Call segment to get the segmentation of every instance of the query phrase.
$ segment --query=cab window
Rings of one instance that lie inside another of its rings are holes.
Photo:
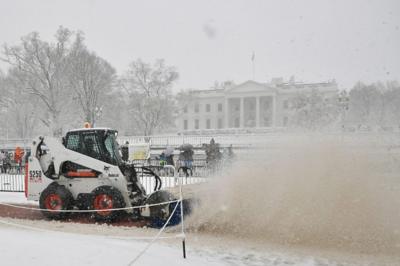
[[[74,151],[79,152],[80,152],[80,136],[77,134],[70,134],[67,139],[66,144],[66,148],[67,148]]]

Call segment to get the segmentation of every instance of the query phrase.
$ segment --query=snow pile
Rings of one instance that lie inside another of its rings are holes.
[[[254,155],[252,161],[238,164],[229,172],[215,179],[201,194],[201,206],[187,219],[188,229],[192,231],[211,232],[215,234],[227,234],[242,238],[250,238],[271,243],[298,245],[311,247],[341,249],[346,251],[379,254],[400,254],[400,179],[398,175],[400,168],[399,160],[400,156],[381,147],[370,148],[354,143],[350,149],[347,141],[345,146],[341,141],[325,141],[321,139],[311,141],[306,139],[300,143],[287,141],[286,145],[277,150],[269,150]]]

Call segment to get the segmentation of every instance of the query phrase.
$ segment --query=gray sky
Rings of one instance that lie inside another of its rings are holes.
[[[326,81],[335,77],[341,88],[349,88],[358,80],[369,82],[380,80],[400,79],[400,1],[379,0],[369,1],[325,1],[321,0],[311,1],[208,1],[204,0],[192,1],[149,1],[117,0],[101,1],[68,0],[63,1],[49,0],[36,1],[0,0],[0,43],[17,44],[21,36],[33,31],[38,31],[43,39],[51,40],[59,25],[75,30],[82,30],[85,34],[88,47],[107,60],[122,74],[131,60],[138,58],[148,61],[164,57],[169,65],[175,65],[180,73],[180,79],[176,88],[193,88],[200,89],[209,88],[216,81],[231,80],[241,82],[252,78],[251,55],[255,50],[255,79],[262,82],[269,81],[273,77],[282,76],[288,78],[294,74],[297,79],[308,82]],[[6,70],[6,65],[2,62],[1,69]]]

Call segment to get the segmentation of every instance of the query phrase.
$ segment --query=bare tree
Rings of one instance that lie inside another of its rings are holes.
[[[383,95],[382,95],[384,107],[384,119],[383,119],[386,123],[386,125],[391,126],[400,126],[400,86],[398,82],[396,81],[391,81],[386,83],[385,90],[383,90]]]
[[[360,82],[358,82],[353,88],[350,92],[349,112],[352,119],[360,124],[375,124],[376,120],[374,117],[380,112],[380,107],[379,102],[381,98],[381,93],[375,85],[375,84],[366,85]]]
[[[64,86],[65,82],[64,76],[66,68],[66,57],[69,51],[68,46],[71,35],[71,33],[67,28],[60,27],[55,35],[56,43],[49,43],[41,40],[38,33],[34,32],[22,38],[20,45],[10,47],[5,44],[3,52],[5,57],[4,60],[26,74],[29,93],[38,97],[48,110],[49,117],[42,117],[41,121],[50,128],[53,134],[57,135],[61,134],[62,128],[60,124],[60,117],[68,91],[66,91]]]
[[[5,76],[1,70],[0,71],[0,122],[2,125],[0,128],[0,137],[3,137],[8,134],[6,133],[8,130],[8,124],[3,122],[7,119],[8,114],[7,113],[7,108],[9,99],[8,98],[7,88],[5,84]]]
[[[19,138],[25,139],[25,138],[33,136],[37,130],[41,128],[37,126],[38,122],[38,114],[40,114],[42,110],[40,110],[39,99],[31,97],[27,90],[26,79],[25,74],[17,69],[14,68],[9,71],[4,81],[7,98],[7,119],[10,133]]]
[[[332,124],[337,120],[340,110],[335,98],[330,98],[324,99],[321,93],[314,89],[310,94],[299,94],[292,99],[291,100],[291,107],[293,115],[290,122],[291,126],[314,130],[326,127]]]
[[[9,89],[7,83],[7,75],[5,75],[0,69],[0,111],[6,109],[8,106],[10,102]]]
[[[174,67],[166,66],[164,60],[158,60],[152,65],[144,62],[139,59],[130,64],[129,70],[121,83],[125,89],[129,96],[130,109],[130,113],[137,129],[145,135],[151,135],[156,131],[167,127],[173,124],[174,116],[174,110],[175,102],[171,92],[173,84],[178,79],[178,74]]]
[[[96,122],[96,117],[99,113],[102,107],[102,100],[104,103],[106,93],[110,90],[114,79],[115,71],[113,67],[109,63],[92,52],[89,52],[83,42],[83,38],[82,34],[78,34],[68,58],[69,63],[68,76],[68,82],[74,92],[74,99],[77,99],[83,115],[82,119],[86,122],[90,122],[93,126]]]
[[[106,101],[103,102],[101,112],[96,120],[98,125],[107,125],[107,127],[118,128],[119,133],[124,135],[131,134],[132,130],[129,130],[131,126],[131,117],[128,111],[129,109],[129,100],[125,92],[121,91],[116,88],[110,91],[105,94]]]

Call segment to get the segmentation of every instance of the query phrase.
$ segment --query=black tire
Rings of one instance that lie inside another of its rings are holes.
[[[75,206],[80,210],[90,210],[92,209],[93,195],[92,193],[79,193],[75,201]],[[85,214],[87,214],[86,212]]]
[[[39,205],[42,210],[44,216],[50,219],[58,219],[56,220],[64,219],[68,217],[70,213],[68,212],[57,212],[45,211],[45,209],[50,210],[71,210],[73,206],[73,197],[70,191],[63,186],[56,183],[52,183],[41,193],[39,201]]]
[[[122,195],[120,191],[114,187],[108,186],[103,186],[96,188],[93,192],[92,204],[91,205],[94,210],[122,208],[126,206]],[[100,211],[98,212],[93,212],[92,216],[96,221],[103,222],[111,222],[116,220],[124,211]]]

